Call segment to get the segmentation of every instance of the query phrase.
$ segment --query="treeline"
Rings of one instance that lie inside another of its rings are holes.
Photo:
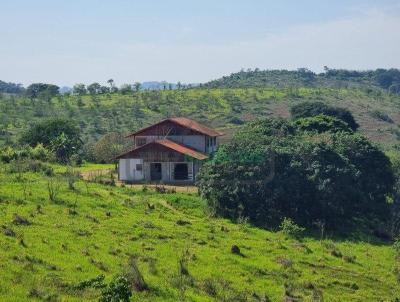
[[[26,96],[32,99],[37,98],[47,99],[61,94],[64,95],[76,95],[80,96],[87,95],[98,95],[110,93],[120,93],[124,95],[126,94],[133,93],[145,90],[165,90],[186,89],[199,86],[196,84],[184,84],[180,82],[176,83],[160,82],[143,82],[145,83],[135,82],[132,84],[123,84],[118,87],[112,78],[107,81],[107,85],[101,85],[100,83],[96,82],[86,85],[82,83],[78,83],[73,86],[73,88],[64,87],[63,89],[56,85],[45,83],[33,83],[25,88],[22,84],[8,83],[0,81],[0,93],[7,93]]]
[[[0,80],[0,93],[8,93],[19,94],[23,92],[24,90],[22,84],[18,84],[9,82],[5,82]]]
[[[384,89],[391,93],[400,94],[400,69],[380,69],[365,71],[360,71],[340,69],[332,69],[325,67],[324,73],[315,73],[305,68],[301,68],[295,71],[283,70],[270,70],[250,69],[241,71],[204,84],[204,86],[212,88],[226,88],[249,87],[336,87],[341,87],[345,88],[354,87],[363,87],[367,89],[375,88]]]

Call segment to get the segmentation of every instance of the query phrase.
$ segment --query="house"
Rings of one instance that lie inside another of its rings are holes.
[[[134,147],[130,150],[118,156],[118,173],[120,181],[133,182],[142,182],[146,181],[170,183],[193,183],[200,168],[203,161],[209,158],[209,155],[216,151],[218,144],[218,138],[222,133],[184,117],[177,117],[173,118],[168,118],[148,127],[141,129],[127,137],[133,139]]]

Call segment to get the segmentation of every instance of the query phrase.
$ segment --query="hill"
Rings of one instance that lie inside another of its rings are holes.
[[[233,223],[227,220],[213,217],[207,212],[204,201],[195,194],[170,192],[158,193],[148,189],[107,186],[82,180],[73,181],[65,175],[66,167],[53,166],[56,174],[49,177],[40,172],[18,171],[14,165],[3,165],[0,174],[0,264],[2,275],[0,282],[0,300],[27,301],[96,301],[101,293],[102,274],[107,284],[114,275],[124,272],[129,257],[134,257],[148,287],[146,291],[133,293],[132,301],[358,301],[394,301],[400,294],[396,279],[399,272],[392,247],[372,236],[362,237],[349,235],[343,238],[334,237],[330,234],[323,236],[308,234],[299,240],[286,236],[280,232],[273,232],[252,227],[244,221]],[[86,166],[78,169],[88,171],[91,167]],[[232,246],[237,246],[241,253],[231,253],[237,249]],[[98,170],[101,166],[92,167]]]
[[[351,88],[378,89],[397,94],[400,94],[400,70],[396,69],[381,69],[365,71],[334,69],[325,68],[325,72],[317,74],[305,68],[301,68],[296,71],[280,70],[261,70],[257,69],[253,70],[241,71],[204,84],[204,86],[214,88],[233,88],[256,87],[308,87],[331,88]]]
[[[239,125],[253,119],[278,116],[288,118],[290,106],[306,100],[318,101],[337,106],[347,108],[353,113],[360,126],[360,131],[374,141],[389,146],[397,145],[400,134],[400,130],[398,126],[400,122],[400,96],[387,93],[380,89],[338,88],[288,87],[290,88],[199,88],[161,91],[144,91],[127,94],[117,93],[77,96],[58,96],[51,99],[29,99],[22,96],[4,95],[0,97],[0,144],[16,142],[21,133],[34,123],[47,118],[58,116],[74,120],[80,126],[85,143],[90,144],[97,140],[104,134],[116,131],[126,133],[136,130],[166,117],[175,116],[186,116],[201,122],[221,129],[228,134],[224,139],[229,139],[229,134]]]

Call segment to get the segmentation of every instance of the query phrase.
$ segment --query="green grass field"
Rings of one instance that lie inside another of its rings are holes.
[[[51,178],[51,184],[57,194],[54,202],[49,200],[48,187],[50,178],[39,173],[7,173],[8,165],[2,165],[0,175],[0,301],[97,301],[101,290],[90,288],[79,290],[75,287],[82,281],[104,274],[107,282],[115,275],[123,272],[129,256],[134,256],[149,288],[143,292],[134,292],[131,301],[283,301],[339,301],[393,301],[400,296],[400,292],[394,269],[396,265],[395,254],[391,246],[371,237],[358,240],[349,235],[346,239],[328,236],[322,240],[316,236],[306,236],[301,240],[287,238],[281,233],[258,229],[243,222],[233,223],[227,220],[213,217],[208,213],[205,201],[195,194],[181,193],[157,193],[153,191],[101,185],[80,180],[75,183],[75,190],[69,189],[66,181],[61,175]],[[184,258],[189,273],[183,278],[178,272],[178,262]],[[243,255],[231,254],[232,245],[237,245]],[[58,166],[56,171],[63,172]]]

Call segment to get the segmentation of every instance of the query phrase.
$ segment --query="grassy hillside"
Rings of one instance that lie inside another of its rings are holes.
[[[86,143],[93,142],[103,135],[113,131],[130,132],[169,116],[187,116],[215,127],[222,128],[229,134],[233,131],[235,127],[249,120],[271,116],[289,117],[289,107],[293,104],[306,100],[317,100],[351,109],[361,127],[360,131],[375,141],[391,145],[397,143],[400,136],[400,96],[383,92],[375,89],[323,88],[220,88],[211,89],[199,88],[184,90],[162,91],[147,91],[126,95],[119,93],[89,96],[61,96],[54,98],[49,102],[38,99],[32,100],[22,97],[9,96],[3,95],[0,99],[0,145],[6,142],[15,142],[21,132],[28,128],[31,124],[46,118],[57,116],[66,117],[77,122],[82,131],[83,139]]]
[[[303,68],[296,70],[261,70],[257,69],[237,72],[209,82],[203,86],[214,88],[231,88],[258,87],[262,88],[269,87],[308,87],[331,88],[349,88],[374,89],[385,91],[389,91],[392,93],[400,94],[400,70],[396,69],[382,69],[363,71],[336,69],[330,69],[326,67],[323,73],[315,73],[307,69]]]
[[[39,173],[10,173],[11,165],[2,165],[0,175],[0,266],[2,272],[0,282],[0,301],[15,301],[97,301],[101,290],[84,286],[84,282],[103,274],[107,283],[113,275],[123,272],[130,254],[136,257],[140,269],[149,287],[147,291],[134,293],[131,301],[283,301],[323,301],[355,301],[393,301],[400,293],[394,269],[396,265],[394,252],[390,246],[372,237],[361,239],[350,235],[346,238],[334,238],[329,235],[321,240],[318,236],[306,236],[301,240],[291,239],[278,232],[272,232],[252,227],[243,222],[235,224],[224,219],[214,218],[207,213],[205,202],[196,195],[170,192],[163,194],[147,190],[107,186],[78,180],[74,190],[69,189],[66,180],[60,173],[50,178]],[[49,200],[49,182],[57,194],[53,202]],[[178,265],[179,260],[187,268],[188,274],[179,273]],[[230,251],[233,245],[240,247],[241,255],[234,254]],[[58,165],[55,170],[62,174],[64,168]],[[88,165],[81,170],[90,170]]]

